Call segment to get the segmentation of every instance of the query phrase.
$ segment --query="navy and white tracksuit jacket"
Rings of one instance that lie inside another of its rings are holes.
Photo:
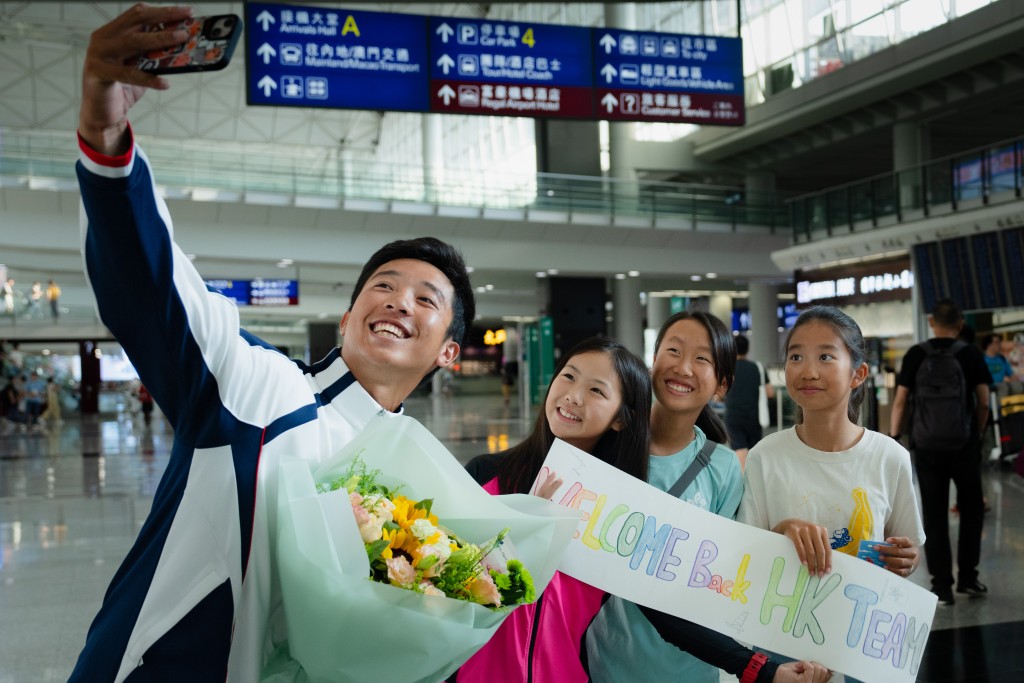
[[[100,156],[80,141],[82,156],[77,168],[84,209],[82,223],[85,265],[102,320],[121,343],[143,382],[174,427],[175,438],[169,462],[139,536],[112,580],[70,680],[92,683],[112,681],[257,681],[266,656],[285,636],[275,556],[277,473],[281,456],[297,456],[317,463],[337,452],[377,415],[390,415],[356,382],[336,350],[312,367],[293,361],[240,328],[238,310],[232,301],[210,291],[174,240],[168,209],[156,190],[149,163],[138,146],[122,157]]]

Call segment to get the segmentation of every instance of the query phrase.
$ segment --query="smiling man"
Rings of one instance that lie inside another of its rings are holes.
[[[135,6],[93,34],[85,57],[79,135],[81,154],[78,172],[83,204],[83,248],[86,267],[103,322],[115,335],[175,430],[174,446],[150,512],[134,544],[112,580],[70,680],[75,681],[256,681],[266,660],[285,636],[273,538],[276,525],[278,464],[286,454],[317,462],[333,455],[371,422],[400,413],[403,400],[432,370],[452,364],[476,309],[462,256],[453,247],[431,237],[392,242],[373,255],[360,274],[349,309],[341,321],[344,346],[311,366],[293,361],[240,328],[238,309],[227,298],[211,293],[174,240],[170,215],[156,188],[147,159],[132,137],[126,114],[147,88],[166,89],[167,81],[124,64],[132,55],[184,42],[184,31],[145,32],[142,27],[159,23],[174,25],[191,13],[187,8]]]

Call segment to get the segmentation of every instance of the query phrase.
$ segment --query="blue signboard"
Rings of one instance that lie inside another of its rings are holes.
[[[432,17],[430,21],[430,71],[431,111],[449,113],[535,115],[554,117],[589,118],[593,115],[590,64],[590,30],[585,28],[532,23]]]
[[[612,120],[642,120],[730,125],[742,125],[744,118],[742,44],[740,39],[613,29],[594,29],[593,34],[595,96],[600,116]]]
[[[272,279],[240,280],[226,279],[204,279],[208,290],[219,293],[235,302],[238,306],[283,306],[298,305],[298,280]]]
[[[743,125],[744,113],[741,39],[728,38],[453,17],[438,17],[245,2],[248,104],[587,119],[684,122],[720,125]]]
[[[428,111],[427,73],[426,16],[354,11],[292,5],[246,3],[247,89],[249,104],[387,110]]]

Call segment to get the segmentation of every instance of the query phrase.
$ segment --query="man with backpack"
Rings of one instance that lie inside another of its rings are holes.
[[[922,502],[922,514],[927,541],[924,550],[932,581],[932,590],[938,597],[940,605],[954,604],[952,562],[948,524],[949,480],[955,483],[960,517],[957,564],[958,570],[956,593],[983,596],[989,590],[978,579],[984,508],[980,471],[981,439],[988,417],[990,375],[982,353],[974,346],[957,338],[964,321],[962,311],[954,301],[945,298],[937,303],[928,318],[934,337],[907,350],[902,362],[892,409],[891,436],[897,440],[906,415],[911,450],[914,454]]]

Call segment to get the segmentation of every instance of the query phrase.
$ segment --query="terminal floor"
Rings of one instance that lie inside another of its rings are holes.
[[[0,436],[0,683],[42,683],[67,680],[109,581],[142,524],[170,452],[172,433],[159,415],[147,427],[137,415],[84,420],[73,418],[44,434],[11,434]],[[1024,479],[999,466],[985,471],[986,494],[992,509],[986,517],[980,577],[991,589],[988,598],[958,599],[954,606],[939,607],[918,680],[940,682],[1024,681]],[[447,396],[438,398],[414,398],[407,402],[407,413],[423,422],[463,463],[476,454],[500,450],[520,440],[531,425],[517,405],[506,406],[499,396]],[[928,572],[923,564],[911,580],[927,586]],[[951,513],[950,524],[955,533],[958,517]]]

